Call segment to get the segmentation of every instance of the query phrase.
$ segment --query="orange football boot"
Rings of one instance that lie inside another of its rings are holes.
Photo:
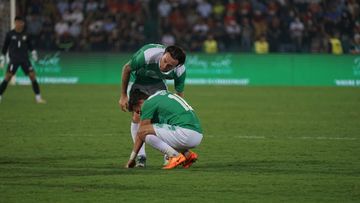
[[[186,160],[185,156],[183,154],[179,153],[179,155],[175,157],[170,157],[167,165],[166,165],[161,169],[172,169],[185,162]]]
[[[189,168],[192,164],[196,162],[198,158],[198,155],[196,153],[189,150],[189,152],[188,150],[189,154],[184,163],[183,164],[183,168]]]

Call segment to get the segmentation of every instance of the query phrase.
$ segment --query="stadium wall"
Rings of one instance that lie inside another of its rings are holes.
[[[360,86],[360,56],[352,55],[316,55],[304,54],[300,55],[292,54],[271,54],[265,55],[243,54],[228,53],[224,54],[209,55],[205,54],[188,54],[186,65],[187,67],[187,84],[249,85],[254,85],[299,86]],[[57,52],[55,53],[40,54],[40,60],[33,64],[36,69],[39,81],[48,84],[120,84],[121,70],[122,66],[128,61],[131,56],[130,54],[99,53],[77,53]],[[28,84],[29,80],[24,75],[22,71],[18,71],[17,76],[16,83],[21,84]],[[0,73],[4,75],[4,70]]]

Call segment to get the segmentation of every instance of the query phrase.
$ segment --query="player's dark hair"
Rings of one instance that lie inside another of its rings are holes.
[[[134,107],[139,104],[139,100],[144,99],[144,100],[148,98],[150,96],[138,89],[132,89],[130,92],[130,96],[128,104],[129,105],[128,107],[130,112],[132,112]]]
[[[178,60],[179,64],[178,62],[177,66],[182,65],[184,64],[186,59],[186,55],[185,51],[181,48],[177,46],[173,45],[170,46],[169,46],[165,49],[165,53],[168,52],[170,53],[171,57],[177,60]]]
[[[24,18],[21,16],[16,16],[14,20],[17,21],[24,21]]]

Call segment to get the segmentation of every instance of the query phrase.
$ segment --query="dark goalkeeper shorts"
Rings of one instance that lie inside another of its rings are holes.
[[[131,90],[138,89],[142,92],[148,95],[151,95],[157,92],[158,91],[163,90],[167,90],[167,87],[165,83],[164,82],[161,82],[153,84],[145,85],[134,83],[129,83],[128,88],[128,97],[129,95]]]
[[[17,69],[21,66],[22,69],[25,74],[28,75],[29,73],[34,71],[34,70],[29,60],[22,62],[10,62],[8,65],[7,72],[12,73],[14,76],[17,71]]]

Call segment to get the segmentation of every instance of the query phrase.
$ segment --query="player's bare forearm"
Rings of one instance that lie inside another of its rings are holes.
[[[122,81],[121,94],[119,102],[120,108],[125,112],[126,112],[128,108],[128,104],[127,89],[129,81],[131,69],[129,64],[127,64],[123,67],[122,76]]]
[[[140,121],[140,124],[139,129],[136,136],[134,146],[133,144],[133,149],[132,153],[133,155],[137,155],[145,141],[146,136],[150,134],[155,134],[155,131],[151,123],[151,120],[149,119],[144,120]]]
[[[123,66],[122,76],[122,80],[121,95],[123,96],[127,94],[127,89],[130,77],[130,75],[131,71],[130,66],[129,64],[125,64],[124,68]]]
[[[134,142],[132,153],[131,151],[130,157],[126,165],[125,164],[125,168],[131,168],[135,167],[136,163],[135,160],[138,153],[140,149],[144,143],[144,142],[138,135],[135,140],[135,144]]]
[[[144,120],[146,121],[141,121],[137,135],[135,139],[135,142],[133,146],[133,149],[130,156],[129,160],[125,166],[125,168],[131,168],[135,167],[135,159],[143,144],[144,144],[145,136],[150,133],[155,134],[154,130],[151,124],[151,120]]]
[[[140,149],[144,143],[144,141],[138,136],[136,136],[135,142],[133,148],[133,153],[134,151],[137,155]]]

